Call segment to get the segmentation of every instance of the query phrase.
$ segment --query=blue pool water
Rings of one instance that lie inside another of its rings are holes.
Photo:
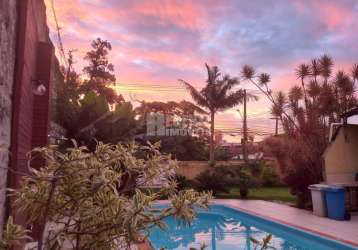
[[[190,227],[184,225],[173,218],[167,218],[165,222],[168,226],[167,231],[163,231],[158,228],[154,228],[151,232],[150,236],[150,240],[155,249],[159,249],[163,247],[176,250],[183,249],[187,250],[191,247],[199,248],[202,243],[206,244],[208,249],[218,250],[237,249],[254,250],[254,247],[248,238],[263,239],[267,234],[272,234],[271,246],[278,250],[349,250],[358,249],[335,241],[329,240],[313,234],[274,222],[270,221],[221,205],[212,205],[209,211],[199,210],[197,218],[192,223]]]

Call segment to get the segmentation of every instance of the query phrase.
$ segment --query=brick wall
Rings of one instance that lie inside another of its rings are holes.
[[[50,91],[52,67],[54,66],[54,49],[49,37],[49,30],[46,23],[46,10],[43,0],[23,0],[17,1],[18,19],[16,49],[15,78],[14,84],[13,107],[12,129],[11,138],[11,169],[21,172],[27,172],[27,153],[35,146],[43,146],[47,144],[48,136],[50,105]],[[12,188],[18,188],[20,184],[21,176],[13,174],[9,174],[9,186]],[[33,91],[35,86],[40,83],[45,85],[47,90],[43,96],[35,95]],[[14,216],[15,222],[25,225],[25,215],[11,211]]]
[[[12,107],[11,102],[14,77],[15,55],[16,25],[16,0],[0,0],[0,234],[1,232],[3,223],[5,208],[5,203],[7,179],[7,169],[9,161],[9,152],[8,150],[10,145],[11,131],[11,117]]]

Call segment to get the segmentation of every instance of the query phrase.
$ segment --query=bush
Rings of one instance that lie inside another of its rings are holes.
[[[228,149],[223,148],[219,148],[215,150],[215,160],[220,161],[227,161],[231,159],[232,157],[232,156]]]
[[[99,142],[94,152],[90,152],[86,147],[80,147],[76,145],[63,153],[55,146],[34,149],[30,155],[32,160],[38,157],[44,159],[44,165],[38,170],[29,168],[29,172],[22,180],[22,186],[15,190],[11,190],[15,208],[27,216],[28,225],[38,225],[42,235],[38,240],[38,249],[65,249],[92,249],[101,250],[126,249],[133,244],[140,243],[145,240],[147,230],[155,226],[165,229],[164,219],[172,215],[188,224],[195,216],[195,207],[207,208],[211,195],[206,193],[199,193],[192,190],[177,191],[175,186],[172,182],[158,189],[143,191],[137,186],[153,182],[159,176],[170,176],[177,166],[175,161],[170,160],[170,156],[161,154],[158,149],[159,145],[140,147],[134,144],[126,145],[116,145],[104,144]],[[11,225],[11,235],[8,234],[0,240],[0,246],[5,246],[7,250],[10,245],[27,236],[16,226]],[[166,194],[173,205],[160,211],[151,209],[158,199]],[[137,151],[145,152],[145,158],[136,158]]]
[[[216,168],[215,170],[211,170],[209,171],[203,172],[196,177],[194,181],[194,186],[197,190],[206,191],[212,191],[213,195],[214,195],[220,192],[229,192],[232,187],[234,186],[232,181],[225,172],[226,171],[218,171]]]
[[[265,162],[261,160],[257,160],[248,164],[248,168],[249,168],[252,175],[252,176],[257,177],[259,177],[261,175],[262,171],[265,166]]]
[[[217,166],[213,168],[209,171],[201,173],[195,178],[194,183],[195,188],[201,191],[208,190],[212,191],[214,195],[218,193],[227,193],[234,187],[240,186],[240,193],[242,198],[246,198],[248,194],[249,188],[253,184],[253,179],[247,167],[240,165],[234,166]]]
[[[240,197],[243,198],[247,198],[249,191],[249,186],[251,178],[250,172],[244,169],[242,167],[239,172],[238,179],[238,183],[240,191]]]
[[[291,193],[297,197],[296,207],[305,208],[310,201],[310,193],[308,186],[315,183],[319,183],[322,179],[322,159],[319,157],[322,155],[321,146],[313,147],[307,143],[307,138],[313,140],[320,139],[307,136],[304,138],[300,137],[293,139],[285,136],[281,137],[270,138],[266,140],[267,147],[270,147],[270,151],[276,158],[282,174],[282,181],[290,187]]]
[[[194,188],[194,184],[192,180],[187,179],[185,176],[177,174],[177,175],[174,176],[174,179],[177,183],[177,189],[179,190],[183,190],[187,189]]]
[[[269,187],[278,186],[282,184],[280,181],[280,177],[279,176],[274,168],[269,166],[265,166],[262,171],[261,176],[262,185],[266,187]]]

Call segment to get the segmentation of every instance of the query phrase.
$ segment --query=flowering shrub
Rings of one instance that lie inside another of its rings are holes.
[[[52,146],[34,149],[31,153],[31,160],[40,157],[44,159],[44,165],[39,169],[30,168],[30,175],[25,175],[20,189],[12,191],[17,211],[27,214],[29,224],[39,225],[43,234],[37,243],[39,249],[62,249],[65,245],[66,249],[127,249],[133,244],[143,242],[148,238],[150,228],[157,226],[165,230],[165,224],[162,220],[169,216],[174,216],[189,224],[196,214],[194,206],[206,208],[211,197],[210,193],[199,193],[192,190],[176,191],[176,181],[171,181],[157,191],[145,192],[141,191],[138,187],[143,184],[150,182],[160,174],[171,173],[176,166],[176,162],[171,160],[169,156],[163,155],[158,151],[159,144],[142,147],[132,144],[127,146],[98,143],[94,152],[89,152],[86,147],[73,146],[64,153],[60,152],[56,146]],[[155,203],[162,195],[168,195],[171,204],[168,208],[161,210],[155,208]],[[135,155],[142,155],[141,159]]]

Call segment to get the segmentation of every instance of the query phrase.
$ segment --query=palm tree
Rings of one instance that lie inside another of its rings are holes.
[[[301,64],[296,70],[296,75],[301,79],[301,83],[304,97],[305,105],[307,108],[308,106],[308,101],[306,91],[305,84],[304,80],[311,75],[310,66],[306,64]]]
[[[309,83],[308,87],[307,92],[310,98],[312,98],[312,105],[315,105],[316,103],[317,97],[319,96],[320,92],[320,86],[316,80],[311,80]]]
[[[244,96],[244,90],[240,89],[233,91],[232,89],[239,84],[238,78],[227,75],[222,76],[217,66],[210,67],[209,65],[205,64],[207,70],[208,78],[206,82],[206,86],[199,91],[191,84],[183,80],[178,80],[183,83],[190,93],[194,101],[200,106],[209,110],[211,119],[210,122],[210,163],[214,165],[214,142],[215,120],[215,114],[233,107],[243,102]]]
[[[285,109],[285,107],[287,103],[287,99],[285,93],[281,91],[279,91],[279,93],[278,91],[274,97],[275,101],[272,106],[271,109],[271,114],[276,117],[280,117],[281,120]]]
[[[291,88],[288,94],[289,99],[290,103],[290,106],[293,112],[293,115],[296,117],[299,111],[299,102],[303,97],[303,93],[301,87],[300,87],[296,85]]]
[[[337,106],[337,110],[341,113],[345,112],[350,108],[351,108],[352,101],[350,101],[354,99],[354,94],[355,90],[354,85],[354,80],[351,79],[350,76],[343,71],[338,71],[333,81],[333,85],[335,88],[337,93],[336,96]]]
[[[358,64],[354,64],[352,68],[351,75],[352,73],[353,82],[355,83],[358,79]]]
[[[332,68],[334,64],[332,59],[331,57],[327,55],[324,55],[319,58],[319,63],[320,73],[321,75],[324,79],[324,84],[327,84],[328,80],[332,73]]]
[[[317,78],[321,73],[320,65],[318,60],[317,59],[313,59],[311,62],[311,66],[310,71],[311,74],[314,78],[314,80],[317,84]]]

